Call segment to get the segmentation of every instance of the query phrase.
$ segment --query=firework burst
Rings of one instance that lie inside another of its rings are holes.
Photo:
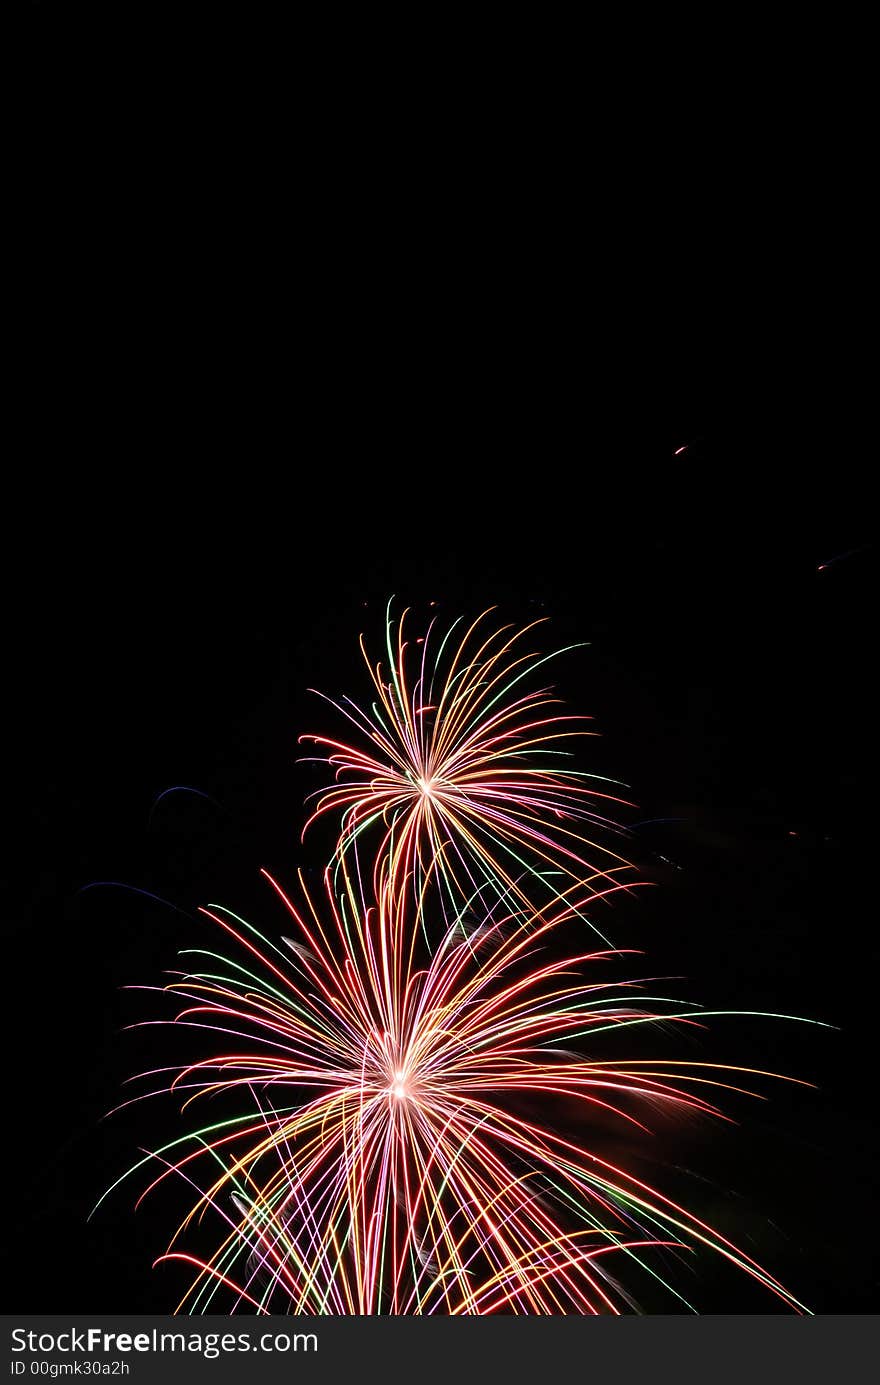
[[[387,666],[373,662],[360,642],[376,696],[367,712],[350,699],[330,701],[357,733],[350,743],[320,735],[302,736],[325,752],[318,758],[334,771],[335,784],[317,793],[317,805],[303,832],[323,814],[340,818],[339,858],[374,827],[383,831],[374,854],[378,872],[387,869],[392,891],[411,885],[416,895],[439,860],[437,881],[447,920],[455,917],[463,898],[472,897],[485,910],[501,900],[530,918],[575,890],[582,902],[593,904],[628,886],[633,866],[594,835],[620,832],[606,811],[613,805],[631,805],[608,789],[612,782],[572,767],[571,738],[594,735],[584,717],[563,715],[550,686],[528,687],[551,657],[526,650],[523,643],[541,620],[521,629],[487,627],[490,610],[466,627],[458,620],[443,634],[432,620],[424,637],[406,639],[406,610],[397,624],[386,617]]]
[[[548,935],[575,912],[573,905],[523,931],[488,919],[476,930],[453,924],[421,963],[414,929],[392,915],[400,901],[387,888],[376,907],[366,909],[349,876],[339,896],[327,872],[325,906],[297,908],[273,880],[298,934],[279,947],[222,909],[204,910],[235,943],[244,963],[207,953],[212,966],[178,976],[166,989],[183,1003],[173,1024],[214,1029],[232,1042],[226,1050],[181,1068],[163,1090],[183,1096],[185,1108],[221,1095],[246,1100],[247,1113],[211,1122],[150,1157],[162,1165],[147,1193],[176,1174],[197,1190],[196,1199],[163,1258],[193,1264],[197,1274],[181,1308],[213,1312],[217,1290],[225,1290],[234,1309],[343,1314],[616,1313],[633,1305],[611,1272],[610,1255],[627,1258],[665,1284],[651,1258],[658,1247],[717,1252],[795,1309],[798,1302],[751,1258],[679,1205],[522,1109],[531,1103],[576,1102],[582,1129],[599,1110],[642,1129],[654,1106],[722,1116],[706,1092],[741,1090],[742,1072],[707,1063],[604,1059],[572,1052],[571,1043],[601,1052],[602,1036],[658,1021],[701,1026],[708,1016],[671,998],[640,996],[647,982],[597,979],[614,954],[596,952],[553,958],[546,946]],[[211,1259],[182,1248],[188,1229],[209,1211],[226,1227],[222,1242]]]

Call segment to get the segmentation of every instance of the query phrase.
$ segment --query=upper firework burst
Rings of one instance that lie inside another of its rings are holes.
[[[590,718],[562,715],[551,686],[528,686],[550,657],[524,649],[525,636],[538,625],[491,627],[487,610],[465,629],[460,618],[443,634],[432,619],[423,637],[406,639],[406,612],[396,621],[386,618],[387,666],[371,660],[361,638],[361,647],[377,696],[367,711],[347,697],[333,704],[357,731],[351,742],[315,735],[301,737],[326,751],[318,758],[334,769],[336,783],[318,793],[317,807],[305,827],[323,814],[342,814],[337,856],[341,857],[363,833],[379,824],[385,833],[375,854],[377,883],[386,875],[393,894],[411,886],[419,896],[434,870],[445,915],[450,922],[468,906],[488,908],[501,898],[512,910],[532,915],[576,888],[592,902],[627,886],[632,866],[593,836],[616,828],[603,809],[626,801],[593,785],[612,781],[571,768],[565,744],[573,737],[596,734],[582,725]]]

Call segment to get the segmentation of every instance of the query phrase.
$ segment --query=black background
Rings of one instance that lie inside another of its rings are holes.
[[[284,926],[257,868],[288,878],[321,867],[322,838],[301,847],[302,799],[317,781],[297,760],[297,734],[326,727],[326,711],[305,690],[361,691],[358,633],[380,641],[386,599],[468,616],[494,603],[506,620],[548,616],[547,646],[589,642],[559,662],[558,685],[573,709],[594,715],[603,739],[587,742],[588,767],[627,781],[641,817],[680,819],[637,830],[629,853],[658,887],[614,905],[614,941],[647,951],[651,971],[713,1008],[773,1009],[828,1021],[834,1031],[765,1020],[718,1020],[706,1054],[791,1073],[817,1089],[768,1085],[769,1104],[731,1101],[739,1127],[661,1121],[649,1148],[599,1138],[758,1257],[816,1312],[876,1310],[875,946],[871,769],[874,562],[865,478],[874,435],[864,415],[865,366],[828,307],[845,290],[846,260],[806,289],[796,245],[761,218],[770,248],[754,250],[753,201],[731,184],[717,200],[692,195],[686,221],[644,189],[631,215],[608,203],[585,220],[569,200],[571,165],[528,188],[545,224],[534,240],[522,220],[523,144],[518,144],[512,196],[490,216],[471,187],[460,217],[408,160],[401,213],[379,234],[372,218],[387,194],[360,183],[343,215],[330,215],[321,196],[294,196],[312,134],[277,163],[259,141],[211,140],[213,106],[200,107],[180,151],[176,119],[161,130],[166,93],[141,71],[119,132],[135,31],[112,38],[125,63],[104,63],[95,22],[84,67],[66,68],[71,34],[44,7],[34,40],[20,204],[25,221],[11,385],[13,458],[4,491],[4,893],[7,1305],[10,1311],[169,1311],[187,1276],[150,1266],[176,1224],[174,1198],[142,1206],[123,1187],[87,1222],[99,1194],[148,1146],[177,1128],[173,1113],[145,1104],[102,1122],[129,1073],[180,1054],[157,1029],[124,1033],[157,999],[122,986],[159,983],[178,950],[208,936],[193,910],[214,899],[276,932]],[[703,1312],[772,1311],[773,1302],[708,1262],[676,1281]],[[181,913],[122,889],[86,885],[119,881],[169,899]],[[732,241],[694,268],[724,222]],[[217,802],[181,793],[152,804],[169,785],[195,786]]]

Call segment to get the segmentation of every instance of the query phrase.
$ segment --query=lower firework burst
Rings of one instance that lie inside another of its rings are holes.
[[[681,1300],[667,1268],[670,1247],[722,1256],[797,1312],[804,1307],[756,1261],[685,1209],[532,1114],[558,1103],[576,1111],[581,1132],[601,1111],[644,1131],[645,1112],[661,1107],[721,1116],[708,1094],[741,1089],[742,1071],[705,1063],[597,1058],[610,1032],[640,1034],[651,1022],[701,1023],[708,1013],[644,993],[645,982],[598,980],[611,952],[559,957],[547,940],[577,905],[521,928],[505,918],[459,918],[447,926],[432,954],[418,955],[419,928],[399,913],[408,895],[385,888],[369,909],[348,874],[335,888],[327,874],[327,904],[294,905],[272,880],[297,933],[275,944],[223,909],[204,910],[236,946],[232,958],[202,951],[198,969],[177,974],[167,989],[181,1005],[173,1023],[213,1031],[218,1051],[179,1069],[162,1089],[182,1096],[187,1110],[224,1097],[232,1107],[135,1165],[157,1169],[143,1196],[171,1178],[184,1179],[196,1196],[161,1260],[188,1262],[195,1277],[178,1310],[359,1314],[615,1314],[636,1307],[625,1287],[626,1269],[650,1274]],[[187,1240],[205,1217],[220,1231],[213,1254],[197,1253]]]

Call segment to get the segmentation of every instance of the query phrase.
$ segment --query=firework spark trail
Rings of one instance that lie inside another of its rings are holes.
[[[645,983],[587,980],[591,972],[617,955],[601,951],[554,959],[545,946],[550,933],[577,912],[574,904],[505,936],[501,921],[487,924],[481,951],[456,928],[448,929],[429,958],[391,957],[395,941],[415,934],[391,916],[409,897],[389,889],[368,909],[347,871],[339,895],[328,870],[322,909],[304,893],[302,910],[271,880],[303,940],[289,956],[226,910],[204,910],[250,957],[247,965],[208,954],[212,969],[182,974],[167,989],[184,1004],[173,1023],[215,1029],[234,1040],[229,1050],[180,1068],[167,1090],[187,1093],[185,1104],[222,1094],[252,1098],[249,1114],[206,1126],[156,1154],[162,1167],[146,1192],[179,1174],[200,1192],[162,1259],[181,1259],[198,1270],[183,1306],[205,1312],[223,1286],[260,1311],[371,1313],[576,1313],[621,1312],[629,1303],[605,1270],[609,1251],[631,1257],[651,1274],[650,1246],[712,1248],[795,1308],[802,1306],[749,1256],[654,1189],[511,1108],[511,1097],[570,1098],[588,1115],[599,1108],[643,1129],[640,1103],[720,1116],[707,1089],[743,1090],[719,1064],[573,1058],[560,1044],[659,1020],[702,1025],[707,1015],[665,997],[627,999]],[[177,1247],[181,1236],[211,1208],[228,1228],[218,1251],[207,1261]]]

